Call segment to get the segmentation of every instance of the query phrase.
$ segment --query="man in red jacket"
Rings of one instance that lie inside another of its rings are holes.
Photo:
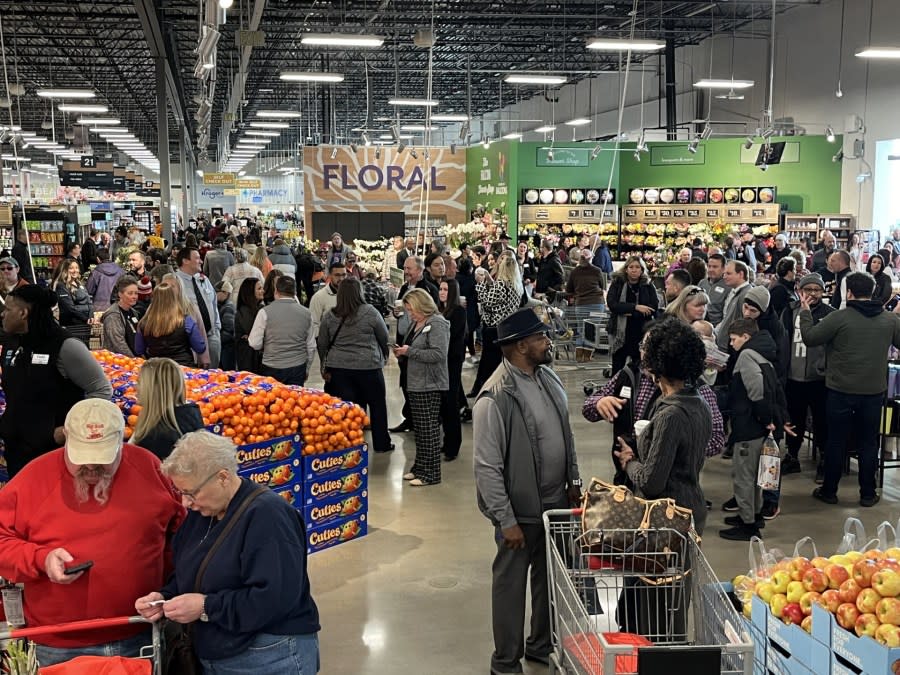
[[[0,491],[0,577],[24,584],[24,612],[28,626],[42,626],[88,619],[132,615],[133,599],[160,587],[171,569],[170,540],[186,514],[167,479],[159,472],[159,460],[147,450],[124,443],[124,418],[118,407],[107,400],[89,399],[76,403],[65,418],[66,446],[34,459]],[[88,632],[67,633],[36,638],[38,658],[42,667],[63,662],[80,655],[109,655],[136,656],[150,641],[145,626],[134,625]],[[94,563],[86,570],[66,575],[66,569],[89,562]]]

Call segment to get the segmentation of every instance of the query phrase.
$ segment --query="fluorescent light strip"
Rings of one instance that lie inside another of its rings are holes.
[[[282,118],[286,119],[291,118],[302,118],[302,113],[293,111],[265,110],[256,111],[256,117],[265,118]]]
[[[592,38],[588,40],[586,45],[588,49],[603,51],[641,51],[646,52],[653,51],[657,51],[665,48],[665,43],[658,40],[623,40],[603,38]]]
[[[587,125],[591,123],[591,120],[587,118],[576,118],[565,122],[566,125],[575,127]]]
[[[344,75],[339,73],[318,72],[306,71],[282,71],[279,76],[282,81],[307,82],[321,82],[336,83],[344,81]]]
[[[114,118],[100,118],[80,117],[75,124],[84,125],[108,125],[113,126],[121,124],[121,120]]]
[[[556,75],[546,75],[534,73],[524,73],[510,74],[504,78],[505,82],[512,84],[558,85],[561,85],[567,82],[567,77]]]
[[[556,125],[543,125],[545,126],[538,127],[534,129],[534,132],[539,133],[548,133],[552,132],[556,130]]]
[[[374,48],[381,47],[385,41],[383,37],[371,35],[357,35],[338,33],[321,34],[319,33],[307,33],[301,39],[301,44],[313,46],[359,47],[360,48]]]
[[[885,59],[900,59],[900,47],[880,46],[868,46],[855,53],[856,56],[862,58]]]
[[[722,89],[746,89],[754,86],[755,82],[751,80],[717,79],[713,78],[704,78],[694,83],[694,87],[699,88]]]
[[[271,129],[289,129],[291,124],[284,122],[250,122],[250,127],[254,128]]]
[[[430,120],[436,122],[463,122],[469,120],[469,116],[462,114],[432,114]]]
[[[433,129],[433,127],[427,127],[424,125],[403,125],[399,128],[403,131],[418,132],[422,132]]]
[[[129,134],[130,132],[127,128],[121,127],[123,128],[109,127],[111,128],[101,127],[92,127],[89,131],[102,135],[107,134],[112,135]]]
[[[271,138],[280,137],[280,132],[269,131],[265,131],[249,129],[243,133],[248,136],[273,137]]]
[[[95,92],[91,90],[81,89],[40,89],[35,92],[40,97],[47,98],[73,99],[78,98],[96,98]]]
[[[514,132],[512,132],[502,136],[503,139],[514,140],[520,139],[524,136],[520,133]]]
[[[108,107],[104,105],[84,104],[63,104],[58,106],[58,110],[62,112],[74,112],[97,113],[108,113]]]
[[[439,102],[436,100],[426,99],[400,98],[388,99],[388,104],[396,106],[431,107],[437,106]]]

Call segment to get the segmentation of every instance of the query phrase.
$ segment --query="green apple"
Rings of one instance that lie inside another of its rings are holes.
[[[890,569],[883,569],[873,574],[871,582],[871,587],[883,597],[887,597],[896,598],[900,593],[900,573]]]
[[[756,585],[756,594],[760,597],[762,601],[769,605],[773,596],[776,592],[773,582],[767,581]]]
[[[790,573],[784,570],[779,570],[772,574],[771,581],[775,588],[775,592],[781,594],[785,594],[788,588],[788,584],[792,581]]]
[[[782,593],[777,593],[773,595],[769,604],[772,612],[774,616],[781,618],[783,609],[788,603],[787,597]]]
[[[876,629],[875,638],[879,643],[890,648],[895,648],[900,647],[900,628],[891,624],[882,624]]]
[[[789,603],[799,603],[800,599],[806,591],[801,581],[791,581],[788,585],[786,595]]]

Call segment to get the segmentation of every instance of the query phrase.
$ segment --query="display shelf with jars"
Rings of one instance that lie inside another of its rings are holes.
[[[846,248],[854,231],[854,216],[847,214],[784,214],[784,231],[791,245],[798,245],[800,241],[808,238],[814,247],[819,241],[823,230],[829,230],[835,238],[835,244],[837,248]]]

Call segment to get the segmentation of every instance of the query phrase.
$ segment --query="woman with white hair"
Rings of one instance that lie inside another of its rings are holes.
[[[249,673],[264,667],[266,675],[292,675],[319,672],[318,632],[320,628],[318,610],[311,595],[307,567],[306,529],[301,514],[275,493],[238,475],[234,446],[229,438],[198,430],[182,437],[161,467],[162,473],[170,478],[189,513],[172,541],[174,572],[164,587],[135,600],[135,609],[152,623],[164,617],[174,622],[191,626],[194,651],[205,673]]]
[[[227,268],[223,276],[223,281],[227,281],[231,284],[232,290],[230,299],[233,305],[237,306],[238,294],[243,280],[247,278],[255,278],[264,283],[264,277],[260,269],[249,263],[249,254],[245,249],[238,248],[233,252],[235,260],[235,264]]]

